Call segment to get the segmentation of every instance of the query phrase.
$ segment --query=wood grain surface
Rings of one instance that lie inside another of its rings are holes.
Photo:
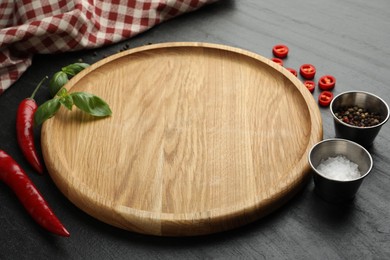
[[[207,234],[239,226],[255,220],[276,209],[300,189],[309,172],[307,157],[308,150],[322,138],[322,123],[318,106],[310,93],[299,80],[284,68],[263,57],[243,50],[221,45],[201,43],[166,43],[137,48],[107,58],[85,70],[65,86],[71,91],[84,91],[96,94],[104,99],[111,105],[113,116],[102,119],[95,119],[76,110],[70,112],[65,109],[44,124],[42,131],[42,150],[49,173],[62,192],[81,209],[104,222],[129,230],[147,234],[175,236]]]

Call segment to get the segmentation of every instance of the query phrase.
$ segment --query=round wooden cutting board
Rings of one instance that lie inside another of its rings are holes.
[[[113,112],[112,116],[100,119],[85,114],[76,109],[70,111],[61,108],[57,115],[45,122],[42,128],[42,148],[45,162],[52,179],[65,196],[77,206],[97,219],[117,227],[140,233],[164,236],[182,236],[208,234],[233,228],[254,221],[278,208],[295,194],[302,187],[310,172],[307,158],[308,152],[314,144],[322,139],[322,122],[318,107],[311,94],[298,79],[281,66],[259,55],[239,49],[221,45],[200,43],[166,43],[140,47],[114,55],[94,64],[77,75],[66,86],[69,91],[81,91],[93,93],[107,101]]]

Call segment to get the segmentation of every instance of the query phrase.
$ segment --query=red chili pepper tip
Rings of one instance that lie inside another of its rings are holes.
[[[335,77],[334,77],[330,75],[325,75],[320,78],[318,82],[318,85],[321,90],[331,90],[335,87],[336,81]]]
[[[325,107],[329,106],[329,105],[331,102],[333,98],[333,93],[329,91],[325,91],[321,92],[318,98],[318,101],[321,106]]]
[[[60,236],[69,237],[69,233],[49,207],[49,206],[35,186],[25,173],[23,169],[18,165],[14,159],[5,152],[0,149],[0,181],[2,181],[10,187],[18,198],[26,210],[35,221],[44,228],[49,231]]]
[[[315,88],[315,82],[313,81],[305,81],[304,84],[307,89],[312,93],[314,92]]]
[[[308,79],[313,79],[315,75],[316,71],[316,69],[314,65],[310,64],[302,64],[300,68],[300,74],[303,78]]]
[[[291,68],[285,68],[293,74],[293,75],[297,76],[297,71],[295,69]]]
[[[289,50],[289,49],[286,45],[278,44],[280,45],[275,45],[273,48],[273,55],[279,58],[283,58],[287,57]]]
[[[282,66],[283,66],[283,60],[282,60],[278,58],[272,58],[271,60],[276,63]]]

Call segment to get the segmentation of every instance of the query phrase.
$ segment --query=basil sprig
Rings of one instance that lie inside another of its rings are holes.
[[[61,105],[58,99],[56,98],[55,98],[47,101],[38,107],[34,115],[34,125],[36,125],[36,126],[41,124],[46,120],[50,118],[55,115],[55,114],[59,109]]]
[[[56,72],[51,79],[49,83],[49,90],[52,97],[56,97],[55,96],[62,87],[68,82],[69,78],[74,76],[81,71],[89,66],[89,64],[85,63],[74,63],[69,65],[62,68],[61,71]]]
[[[97,96],[94,95],[89,93],[81,92],[74,92],[69,95],[73,101],[75,106],[79,108],[81,110],[91,115],[98,117],[102,117],[113,114],[106,102]]]
[[[65,72],[61,71],[59,71],[54,74],[49,83],[49,90],[52,97],[54,97],[58,92],[68,81],[68,76]]]
[[[100,117],[110,116],[112,112],[108,104],[104,100],[97,96],[90,93],[82,92],[77,92],[69,93],[66,88],[63,87],[69,80],[68,76],[72,77],[89,65],[85,63],[77,63],[64,67],[58,72],[54,74],[50,81],[49,86],[50,94],[51,92],[54,97],[41,105],[37,109],[34,116],[34,124],[39,125],[56,114],[62,105],[69,110],[72,110],[73,105],[74,105],[81,110],[93,116]]]
[[[85,63],[74,63],[62,68],[61,71],[65,73],[70,76],[74,76],[81,71],[89,66],[89,64]]]

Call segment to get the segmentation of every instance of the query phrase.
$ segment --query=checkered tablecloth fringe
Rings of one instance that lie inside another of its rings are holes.
[[[101,0],[47,0],[43,1],[33,0],[1,0],[0,5],[0,94],[16,81],[31,64],[31,58],[34,53],[53,53],[78,50],[88,48],[94,48],[128,39],[162,22],[184,13],[196,10],[206,4],[217,1],[218,0],[113,0],[109,1]]]

